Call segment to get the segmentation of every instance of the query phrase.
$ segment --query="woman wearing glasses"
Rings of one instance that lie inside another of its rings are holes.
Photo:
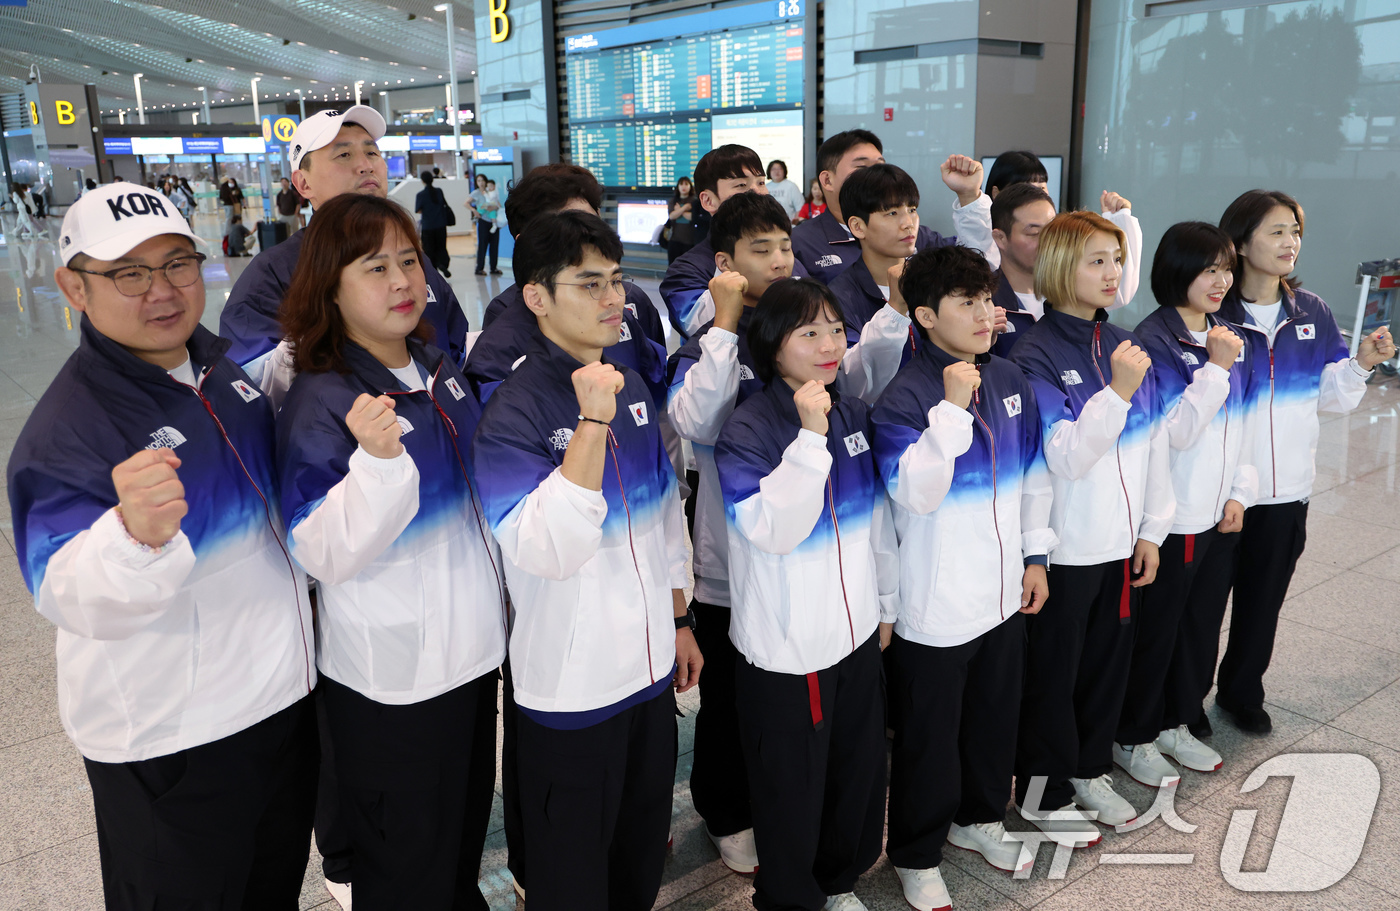
[[[496,671],[505,655],[506,625],[499,555],[476,498],[469,446],[480,408],[451,358],[431,346],[422,316],[428,294],[421,249],[412,220],[396,203],[370,196],[342,195],[325,205],[312,222],[281,316],[299,369],[278,419],[278,461],[291,555],[320,583],[317,653],[340,793],[340,812],[354,848],[353,895],[356,908],[449,907],[474,890],[495,777],[494,764],[473,762],[474,752],[494,753]]]

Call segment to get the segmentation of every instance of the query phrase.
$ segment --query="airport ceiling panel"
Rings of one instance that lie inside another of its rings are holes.
[[[396,0],[394,5],[363,0],[164,0],[158,3],[135,0],[30,0],[29,7],[0,6],[0,93],[20,90],[35,63],[47,80],[95,83],[103,110],[135,107],[132,73],[143,73],[142,92],[147,109],[199,102],[198,86],[207,86],[212,103],[245,99],[253,76],[261,76],[260,100],[275,101],[291,97],[300,88],[308,98],[350,92],[356,80],[365,81],[365,98],[373,88],[445,84],[447,55],[444,14],[432,10],[438,0]],[[470,3],[455,3],[456,57],[459,79],[475,69],[474,21]]]

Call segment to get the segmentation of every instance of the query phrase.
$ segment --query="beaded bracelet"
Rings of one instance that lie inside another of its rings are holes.
[[[173,543],[173,538],[164,544],[154,547],[144,543],[132,536],[125,524],[122,508],[119,504],[114,510],[118,523],[129,542],[141,552],[154,555],[160,555]]]

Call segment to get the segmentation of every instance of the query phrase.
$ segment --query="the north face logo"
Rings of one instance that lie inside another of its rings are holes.
[[[567,449],[573,435],[573,430],[566,428],[561,428],[554,431],[549,437],[549,441],[554,450],[559,451],[563,451]]]
[[[1184,362],[1189,365],[1198,365],[1199,363],[1198,359],[1193,352],[1183,352],[1182,355]]]
[[[72,241],[70,236],[64,235],[61,239],[61,246],[64,247],[71,245]]]
[[[744,381],[756,379],[753,371],[749,366],[741,364],[739,367],[739,380]]]
[[[826,268],[842,264],[843,260],[839,255],[833,254],[828,254],[819,258],[816,262],[817,268]]]
[[[1022,402],[1020,394],[1015,394],[1002,399],[1009,417],[1014,417],[1022,413]]]
[[[1311,340],[1315,338],[1315,328],[1314,324],[1303,324],[1296,327],[1296,335],[1298,340]]]
[[[414,428],[410,421],[405,416],[400,415],[395,418],[401,429],[401,436],[412,432]]]
[[[174,449],[187,441],[185,436],[173,427],[165,426],[150,434],[152,441],[146,448],[150,450],[165,448]]]
[[[1013,333],[1017,331],[1014,322],[1008,320],[1003,330],[1001,330],[1005,333]]]
[[[1062,372],[1061,377],[1062,381],[1067,385],[1073,385],[1082,384],[1083,380],[1077,370],[1070,369]]]
[[[115,221],[119,221],[124,217],[134,217],[140,215],[155,214],[163,217],[168,215],[160,197],[154,194],[134,192],[106,200]]]

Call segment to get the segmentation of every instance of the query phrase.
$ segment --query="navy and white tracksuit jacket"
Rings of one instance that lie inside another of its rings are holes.
[[[708,236],[671,263],[659,286],[660,293],[669,313],[671,322],[683,339],[691,337],[714,318],[714,307],[708,287],[710,280],[719,274],[711,241]],[[791,277],[799,278],[808,277],[807,270],[795,259]]]
[[[8,465],[8,485],[19,564],[38,611],[56,625],[59,710],[64,729],[85,757],[102,763],[134,762],[178,752],[232,736],[308,696],[316,681],[311,609],[304,578],[286,551],[273,460],[273,417],[268,402],[242,370],[225,356],[229,343],[198,326],[187,344],[198,386],[184,385],[160,367],[142,361],[97,331],[84,315],[79,346],[44,394],[21,432]],[[142,450],[169,446],[182,461],[177,470],[189,509],[175,538],[159,553],[145,551],[132,541],[117,518],[112,469]]]
[[[989,353],[1004,358],[1010,358],[1010,352],[1037,320],[1033,313],[1024,309],[1021,300],[1011,286],[1002,270],[998,267],[996,274],[998,285],[992,296],[992,305],[1003,308],[1006,312],[1007,322],[1006,329],[997,336]]]
[[[861,258],[861,243],[840,223],[829,208],[820,215],[802,222],[793,229],[793,249],[796,260],[805,267],[810,276],[828,285]],[[956,236],[944,237],[924,224],[918,228],[916,249],[960,243],[988,254],[989,249],[995,249],[990,218],[991,198],[983,192],[974,202],[962,207],[954,201],[952,213]]]
[[[1271,332],[1256,324],[1236,292],[1230,292],[1218,314],[1224,319],[1242,328],[1252,356],[1251,369],[1258,395],[1254,461],[1259,475],[1259,504],[1277,504],[1310,497],[1316,473],[1315,455],[1320,432],[1319,411],[1343,413],[1353,410],[1364,396],[1368,374],[1348,357],[1348,349],[1329,306],[1312,292],[1297,288],[1291,295],[1284,292],[1279,320]]]
[[[509,376],[516,363],[542,338],[536,316],[525,303],[519,287],[513,284],[492,303],[502,302],[495,315],[476,339],[467,357],[465,373],[475,386],[480,400],[485,403],[504,379]],[[620,342],[604,350],[605,356],[611,361],[634,370],[647,384],[655,402],[664,402],[666,359],[664,343],[658,344],[649,337],[638,317],[641,307],[629,301],[624,307]]]
[[[378,703],[400,705],[426,701],[494,671],[505,658],[507,621],[500,556],[476,496],[468,449],[481,410],[461,372],[442,351],[409,338],[410,355],[424,377],[423,388],[411,392],[384,366],[360,346],[346,341],[343,354],[351,373],[299,373],[277,418],[277,460],[293,558],[319,582],[318,665],[324,675]],[[393,397],[404,451],[393,459],[379,459],[364,451],[344,422],[361,393]]]
[[[714,469],[714,445],[722,427],[736,407],[763,388],[747,348],[747,329],[753,310],[746,306],[740,317],[737,335],[707,323],[672,356],[667,366],[670,379],[667,410],[671,425],[681,437],[692,442],[699,478],[692,538],[696,597],[701,603],[729,606],[728,533],[721,490]],[[836,385],[848,396],[873,402],[897,371],[910,320],[888,306],[884,308],[857,333],[860,341],[846,351]]]
[[[715,462],[729,521],[731,609],[730,640],[752,665],[774,673],[807,675],[834,666],[872,636],[879,622],[893,622],[898,612],[898,557],[887,500],[870,449],[870,407],[859,399],[834,395],[826,437],[802,428],[791,387],[776,377],[761,392],[748,398],[726,422],[715,445]]]
[[[265,362],[285,336],[278,318],[280,307],[292,280],[306,233],[302,228],[285,241],[258,254],[249,264],[235,283],[221,313],[219,334],[233,343],[228,356],[246,369],[258,384],[262,382]],[[424,260],[422,264],[427,280],[427,305],[423,316],[434,329],[435,343],[451,354],[455,363],[460,364],[465,355],[469,324],[451,287],[430,262]]]
[[[1159,405],[1167,431],[1176,509],[1172,534],[1195,535],[1214,527],[1223,517],[1225,503],[1233,498],[1248,509],[1258,498],[1258,474],[1253,462],[1253,438],[1256,428],[1257,391],[1252,384],[1250,347],[1246,345],[1228,372],[1210,363],[1205,346],[1197,342],[1174,307],[1162,306],[1136,326],[1135,333],[1151,358]],[[1225,326],[1245,339],[1244,329],[1225,323],[1213,314],[1207,316],[1208,327]]]
[[[665,349],[667,341],[662,319],[656,306],[644,290],[633,283],[627,281],[624,285],[625,293],[625,310],[638,320],[645,336]],[[517,285],[512,284],[490,301],[483,312],[482,321],[483,329],[490,326],[501,313],[511,304],[522,299]]]
[[[1042,450],[1040,417],[1031,383],[1013,363],[984,354],[977,360],[982,383],[966,409],[944,401],[943,371],[955,357],[928,342],[887,388],[872,413],[874,456],[892,503],[900,550],[900,614],[894,630],[904,639],[928,646],[949,647],[966,643],[991,630],[1020,610],[1024,565],[1045,564],[1058,539],[1050,527],[1052,487]]]
[[[583,365],[541,335],[524,360],[490,398],[474,439],[474,460],[486,514],[500,544],[515,615],[509,647],[516,702],[529,713],[580,713],[614,706],[670,679],[676,659],[672,590],[685,588],[687,551],[676,479],[662,442],[649,390],[635,371],[619,366],[626,379],[611,426],[601,491],[587,490],[566,479],[559,469],[578,421],[579,406],[570,376]]]
[[[1051,564],[1092,565],[1130,558],[1138,538],[1160,545],[1173,526],[1175,510],[1166,428],[1151,369],[1128,403],[1110,388],[1112,352],[1125,340],[1137,343],[1135,335],[1108,322],[1104,310],[1097,311],[1095,320],[1085,320],[1056,311],[1048,303],[1044,315],[1014,349],[1011,360],[1024,371],[1036,396],[1042,426],[1044,455],[1052,478],[1053,499],[1050,524],[1059,541],[1051,553]]]

